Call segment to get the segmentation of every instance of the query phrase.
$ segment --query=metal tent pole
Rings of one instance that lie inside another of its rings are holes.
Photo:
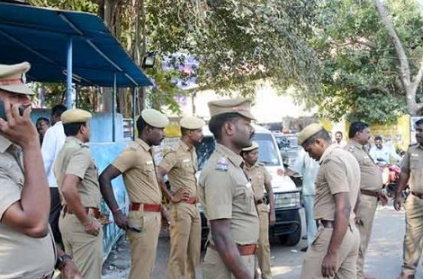
[[[73,50],[73,42],[71,37],[69,40],[67,51],[67,80],[66,99],[66,105],[68,109],[72,108],[73,104],[72,103],[72,77],[72,66],[73,56],[72,58]]]
[[[112,141],[115,142],[116,136],[115,118],[116,118],[116,100],[117,82],[117,77],[115,72],[114,74],[114,82],[112,98],[113,98],[112,103]]]

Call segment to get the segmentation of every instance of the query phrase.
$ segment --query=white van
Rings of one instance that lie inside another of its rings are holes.
[[[301,193],[296,187],[295,183],[287,176],[283,175],[284,171],[284,167],[277,143],[272,133],[263,127],[258,125],[253,125],[255,132],[253,140],[259,144],[259,161],[263,163],[270,174],[272,178],[272,186],[274,194],[275,206],[276,222],[274,226],[270,227],[269,234],[270,237],[278,237],[283,244],[290,246],[296,245],[301,240],[301,220],[299,212],[301,208]],[[196,148],[198,159],[199,173],[205,163],[213,152],[216,144],[213,136],[207,125],[203,129],[204,138],[201,144],[197,145]],[[202,236],[203,242],[207,237],[208,232],[207,221],[203,213],[201,214],[202,222]]]

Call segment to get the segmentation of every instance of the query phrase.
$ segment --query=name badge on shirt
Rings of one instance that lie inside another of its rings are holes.
[[[153,161],[146,161],[146,165],[152,165],[153,163]]]
[[[186,158],[181,161],[184,163],[190,162],[190,159]]]
[[[419,157],[419,154],[417,154],[411,153],[411,157]]]
[[[246,184],[246,187],[247,189],[252,187],[252,185],[250,181]]]

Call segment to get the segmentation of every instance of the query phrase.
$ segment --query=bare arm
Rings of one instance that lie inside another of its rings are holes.
[[[24,177],[24,183],[21,194],[21,199],[10,206],[3,214],[1,222],[30,237],[45,237],[48,233],[48,220],[50,208],[50,195],[49,188],[46,177],[36,129],[29,118],[31,109],[26,109],[23,116],[19,116],[18,106],[11,107],[9,101],[5,99],[5,109],[8,121],[0,119],[0,129],[3,135],[13,142],[21,146],[23,151]]]
[[[167,172],[163,167],[159,166],[157,168],[157,177],[158,183],[160,186],[163,194],[168,201],[170,201],[172,200],[172,196],[170,192],[167,188],[164,181],[164,177],[167,173]]]
[[[230,227],[230,220],[226,219],[220,219],[216,220],[210,220],[211,232],[212,238],[215,246],[221,258],[227,267],[229,269],[236,279],[252,279],[252,278],[248,270],[244,264],[242,258],[234,241],[231,234]]]
[[[81,179],[77,176],[72,174],[66,174],[63,180],[62,187],[62,195],[66,202],[68,210],[74,213],[78,219],[84,226],[90,223],[91,221],[82,204],[80,196],[77,189],[79,183]]]
[[[395,196],[401,196],[402,191],[406,188],[409,178],[409,171],[401,170],[400,176],[397,185],[395,193]]]
[[[178,203],[182,201],[185,201],[189,199],[189,195],[188,191],[184,188],[181,188],[174,192],[173,193],[168,190],[165,183],[164,182],[164,176],[168,173],[163,167],[159,166],[158,166],[157,170],[157,174],[158,182],[161,188],[162,192],[165,196],[167,200],[172,202],[174,203]]]
[[[109,208],[112,212],[114,220],[117,226],[122,229],[127,230],[129,225],[126,216],[124,216],[115,198],[111,181],[122,173],[114,166],[111,163],[101,174],[99,178],[100,190],[105,201]]]
[[[334,226],[329,245],[327,252],[323,260],[322,265],[322,276],[327,277],[335,276],[335,274],[338,258],[338,253],[344,237],[348,228],[350,215],[351,207],[349,200],[349,192],[342,192],[334,195],[335,201],[335,209]]]
[[[117,168],[110,164],[111,165],[108,165],[104,171],[100,174],[99,179],[100,190],[104,199],[110,210],[114,213],[119,210],[119,206],[115,198],[111,181],[120,175],[121,175],[121,173]]]
[[[274,197],[273,191],[272,187],[271,182],[265,182],[264,185],[268,196],[269,204],[269,223],[270,225],[274,225],[275,221],[276,221],[275,216]]]
[[[335,214],[334,227],[327,253],[336,254],[339,250],[341,244],[347,229],[349,225],[349,219],[351,210],[351,206],[349,200],[349,193],[344,192],[342,193],[335,194]]]

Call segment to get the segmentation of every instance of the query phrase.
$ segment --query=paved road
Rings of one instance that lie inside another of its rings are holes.
[[[377,211],[374,225],[373,234],[367,257],[366,269],[367,273],[372,275],[379,279],[395,279],[399,273],[402,261],[402,244],[404,232],[404,211],[396,212],[390,204],[388,207],[379,207]],[[298,250],[306,245],[304,239],[295,247],[285,247],[279,244],[277,240],[272,240],[272,270],[274,275],[274,279],[298,279],[299,277],[304,254]],[[105,264],[105,267],[103,279],[119,279],[127,278],[129,266],[129,253],[127,244],[123,241],[117,247],[118,251],[114,251]],[[163,236],[160,240],[154,273],[152,279],[167,279],[166,264],[168,259],[169,239]],[[419,269],[417,274],[416,279],[423,279],[422,265],[419,265]],[[198,279],[202,279],[200,268],[198,271]]]

